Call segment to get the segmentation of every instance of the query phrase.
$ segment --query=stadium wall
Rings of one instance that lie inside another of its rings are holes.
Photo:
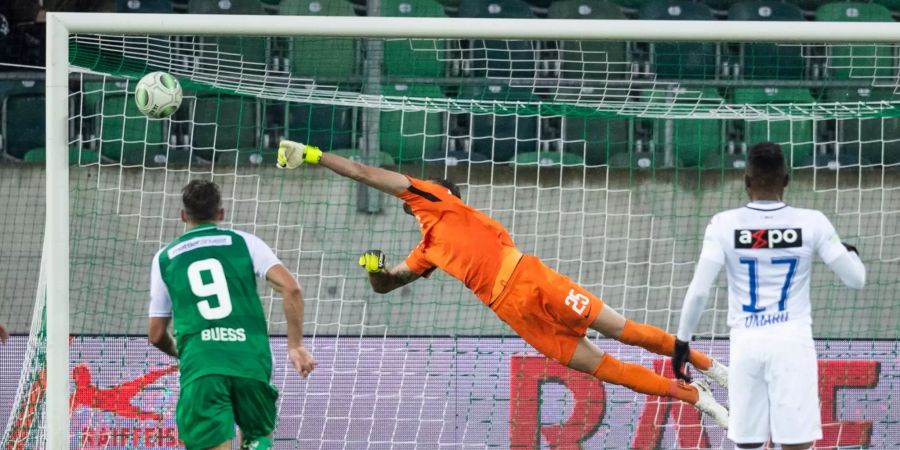
[[[517,169],[496,166],[493,170],[449,168],[447,177],[470,186],[462,192],[469,202],[507,225],[523,251],[541,256],[551,266],[576,279],[631,318],[675,330],[680,302],[689,282],[707,218],[720,210],[744,204],[742,173],[682,169],[651,172],[608,171],[604,169]],[[299,272],[308,303],[307,332],[322,335],[505,335],[510,331],[455,280],[441,273],[385,296],[373,294],[355,260],[360,252],[374,247],[385,250],[390,264],[403,259],[421,238],[415,220],[401,213],[399,201],[384,197],[381,214],[358,213],[356,206],[357,186],[326,171],[308,167],[289,174],[266,168],[230,170],[214,179],[222,185],[230,221],[240,228],[256,233],[275,247],[290,270]],[[179,190],[190,177],[208,176],[209,168],[193,168],[194,172],[156,169],[141,171],[114,167],[72,169],[72,213],[90,220],[73,220],[72,275],[73,309],[89,313],[72,320],[72,333],[137,334],[144,333],[149,261],[163,240],[169,240],[183,229],[177,218]],[[870,284],[859,294],[836,286],[837,280],[818,263],[812,292],[817,336],[849,338],[895,338],[896,322],[880,308],[895,298],[894,282],[879,281],[879,274],[895,274],[900,245],[881,237],[900,231],[887,214],[880,214],[886,202],[896,203],[882,187],[898,184],[899,174],[879,169],[860,177],[842,173],[838,184],[830,170],[796,172],[787,193],[790,204],[824,209],[843,236],[858,246],[868,266]],[[0,318],[15,333],[28,332],[39,266],[44,214],[44,168],[32,165],[1,165],[0,170],[0,209],[6,218],[0,222],[0,275],[5,292]],[[716,314],[707,314],[699,329],[724,332],[725,288],[716,293]],[[272,312],[273,334],[283,333],[280,306]],[[415,176],[443,176],[443,169],[416,170]],[[91,320],[91,311],[108,316],[103,320]],[[95,298],[98,291],[108,298]]]
[[[347,337],[308,339],[307,343],[320,365],[308,380],[301,380],[285,360],[285,339],[274,338],[275,371],[273,381],[280,391],[276,448],[436,448],[440,446],[461,448],[568,448],[579,442],[586,448],[732,448],[720,428],[700,419],[697,411],[676,401],[638,395],[622,387],[600,383],[589,376],[568,370],[537,355],[518,338],[419,338]],[[179,448],[174,416],[178,387],[173,361],[148,345],[144,336],[127,337],[77,338],[71,343],[73,400],[71,442],[74,449],[121,448]],[[816,448],[892,448],[900,445],[900,410],[895,407],[900,371],[895,342],[856,342],[826,340],[818,341],[820,395],[822,403],[823,438]],[[18,367],[24,355],[25,337],[16,337],[0,350],[4,363],[0,372],[0,417],[8,417],[17,378],[7,367]],[[607,340],[599,340],[598,345],[625,361],[641,364],[672,377],[662,358]],[[695,345],[727,363],[727,343],[705,341]],[[727,394],[718,387],[713,393],[722,401]]]

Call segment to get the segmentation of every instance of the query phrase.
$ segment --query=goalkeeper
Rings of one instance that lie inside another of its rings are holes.
[[[461,281],[502,320],[541,353],[573,369],[590,374],[603,381],[625,386],[643,394],[678,398],[712,416],[720,426],[727,427],[728,411],[712,397],[709,387],[703,380],[689,385],[660,375],[640,365],[624,363],[599,349],[585,337],[588,327],[626,344],[639,346],[657,354],[670,356],[674,353],[675,338],[661,329],[627,320],[592,294],[568,278],[547,267],[536,256],[522,255],[503,226],[486,215],[462,202],[458,188],[446,179],[428,182],[376,167],[372,167],[335,155],[321,152],[320,148],[283,140],[278,150],[278,167],[293,169],[304,163],[319,164],[337,173],[404,200],[404,211],[418,218],[423,239],[404,261],[389,269],[385,267],[384,254],[380,251],[368,251],[358,261],[368,272],[372,288],[379,293],[386,293],[430,274],[438,267]],[[703,353],[693,350],[689,362],[724,387],[727,383],[727,369]]]

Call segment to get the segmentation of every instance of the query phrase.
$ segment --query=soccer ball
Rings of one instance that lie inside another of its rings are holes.
[[[182,101],[183,91],[177,79],[167,72],[156,71],[145,75],[137,84],[135,91],[135,101],[139,111],[151,118],[162,118],[170,116],[176,112]]]

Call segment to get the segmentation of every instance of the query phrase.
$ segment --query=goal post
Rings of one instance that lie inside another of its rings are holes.
[[[70,446],[70,260],[70,179],[70,50],[75,35],[315,37],[446,40],[479,39],[551,41],[730,42],[775,42],[788,44],[841,45],[900,42],[900,25],[892,23],[767,22],[510,19],[267,16],[47,13],[46,121],[46,216],[42,266],[46,288],[46,448],[60,450]],[[895,116],[896,101],[796,102],[759,105],[691,98],[689,102],[637,102],[610,94],[594,94],[583,90],[571,96],[561,90],[551,94],[551,100],[456,100],[356,93],[343,96],[339,88],[325,92],[304,87],[288,74],[276,75],[274,84],[217,76],[242,67],[223,67],[220,72],[194,74],[186,68],[181,72],[163,53],[129,55],[123,47],[122,54],[173,71],[176,76],[223,91],[288,103],[304,101],[319,105],[342,105],[400,112],[424,111],[461,112],[488,117],[515,115],[544,118],[617,114],[626,119],[664,119],[714,120],[728,118],[759,120],[770,134],[774,123],[827,119],[857,121]],[[670,272],[667,279],[684,287],[683,273],[693,260],[675,258],[675,247],[696,244],[667,237],[658,224],[679,225],[683,213],[669,210],[666,220],[644,219],[644,213],[632,213],[631,186],[585,188],[588,168],[570,182],[563,168],[544,177],[557,178],[562,191],[551,195],[558,199],[555,250],[545,245],[534,217],[534,231],[520,231],[514,225],[529,227],[527,219],[505,224],[533,245],[531,251],[555,256],[556,265],[582,268],[573,256],[623,262],[622,280],[611,282],[598,275],[596,287],[611,286],[610,294],[627,292],[633,271],[649,270],[661,257]],[[888,277],[876,300],[899,283],[886,267],[900,258],[900,231],[887,222],[900,219],[900,204],[893,166],[880,170],[879,181],[865,181],[860,167],[829,172],[811,162],[812,176],[802,184],[811,192],[834,196],[806,203],[833,201],[835,214],[858,222],[852,234],[870,238],[880,255],[872,257],[886,268],[872,275]],[[568,231],[562,217],[570,217],[577,223],[596,221],[627,230],[613,238],[603,233],[605,242],[652,240],[658,254],[647,256],[645,268],[634,269],[627,246],[622,256],[587,249],[595,242],[582,231]],[[494,188],[492,175],[487,183],[468,173],[468,196],[477,196],[483,208],[493,209],[501,221],[516,221],[519,213],[543,213],[538,203],[522,206],[493,204],[495,192],[500,199],[506,187],[517,189],[516,181]],[[680,290],[657,284],[649,273],[641,283],[642,293],[649,297],[655,288],[664,293],[667,313],[678,307]],[[884,321],[888,318],[872,318],[872,336],[895,336],[899,328]],[[612,300],[611,305],[651,316],[657,308]],[[549,83],[523,82],[512,75],[495,81],[539,90]],[[897,92],[896,72],[889,78],[872,80],[872,85]],[[847,207],[848,199],[831,192],[849,184],[859,204]],[[667,142],[680,137],[678,130],[670,122],[659,127]],[[606,203],[589,206],[588,193],[602,190]],[[580,208],[570,209],[557,198],[568,195],[580,201]],[[876,214],[882,225],[874,231],[860,225]],[[578,251],[558,250],[568,237],[578,241]],[[679,195],[661,190],[653,193],[655,203]],[[695,211],[707,212],[702,202],[684,201]],[[331,248],[345,257],[357,248]],[[668,92],[676,82],[650,88]],[[671,178],[677,179],[681,171],[673,162]],[[275,220],[276,227],[303,226]],[[732,182],[727,199],[733,200],[737,191]],[[612,198],[620,198],[627,206],[614,206]],[[598,166],[610,178],[606,161]],[[662,319],[672,332],[672,317]],[[448,131],[440,131],[440,138],[449,141]],[[472,324],[471,333],[477,337],[480,329]],[[851,139],[856,144],[866,140],[857,136]],[[602,80],[591,86],[605,87]],[[428,138],[428,131],[415,131]],[[694,177],[702,185],[702,174]],[[684,231],[695,235],[703,230]],[[612,225],[622,219],[625,225]]]

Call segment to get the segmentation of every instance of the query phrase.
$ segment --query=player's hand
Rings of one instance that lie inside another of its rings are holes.
[[[672,359],[672,366],[675,377],[688,383],[691,383],[691,377],[686,366],[690,353],[689,343],[687,342],[676,339],[674,351]]]
[[[308,377],[310,373],[314,370],[317,365],[317,363],[313,356],[302,346],[288,347],[288,355],[296,371],[304,378]]]
[[[317,164],[321,158],[323,152],[317,147],[304,144],[288,140],[282,140],[279,145],[277,156],[277,160],[276,167],[284,169],[295,169],[305,162],[313,164]]]
[[[841,242],[844,247],[849,251],[857,254],[858,256],[859,254],[859,253],[856,247],[850,244],[843,242]]]
[[[360,266],[364,268],[370,273],[376,273],[384,270],[385,264],[385,256],[383,252],[379,250],[369,250],[360,256],[358,262]]]
[[[9,337],[9,334],[7,330],[2,323],[1,325],[0,323],[0,343],[4,344],[8,341]]]

